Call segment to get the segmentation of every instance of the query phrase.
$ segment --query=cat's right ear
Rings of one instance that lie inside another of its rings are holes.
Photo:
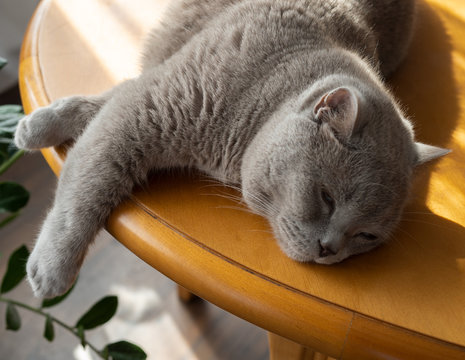
[[[417,142],[415,144],[416,153],[417,157],[416,158],[415,165],[419,165],[432,160],[443,156],[451,152],[451,150],[438,147]]]
[[[314,107],[313,112],[316,121],[328,124],[334,132],[343,137],[348,138],[357,130],[357,123],[359,108],[359,102],[358,97],[354,90],[344,87],[339,87],[323,95]]]

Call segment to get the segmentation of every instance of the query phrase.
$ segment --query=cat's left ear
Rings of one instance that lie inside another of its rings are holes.
[[[451,150],[438,147],[421,143],[416,141],[415,145],[417,157],[414,165],[419,165],[445,155],[451,152]]]
[[[356,131],[359,108],[359,100],[355,91],[345,87],[339,87],[323,95],[314,107],[313,112],[316,120],[326,123],[339,135],[348,138]]]

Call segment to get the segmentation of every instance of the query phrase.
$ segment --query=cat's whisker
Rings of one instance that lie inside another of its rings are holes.
[[[217,197],[233,201],[233,202],[241,204],[246,204],[242,201],[244,200],[240,197],[236,197],[232,195],[228,194],[224,194],[216,193],[215,194],[209,193],[203,193],[200,195],[205,196],[210,196]]]
[[[215,193],[210,194],[212,195],[216,195],[231,199],[235,200],[235,201],[243,203],[244,201],[243,197],[240,195],[233,194],[226,192],[217,192]]]
[[[225,193],[214,193],[216,194],[209,193],[205,193],[201,195],[210,196],[215,196],[229,200],[231,200],[239,204],[244,206],[244,208],[234,207],[234,208],[242,210],[249,213],[263,216],[267,216],[272,215],[274,210],[270,208],[270,204],[265,202],[261,199],[257,198],[256,199],[258,203],[258,207],[261,212],[257,212],[249,209],[241,196],[236,196],[231,194]],[[227,205],[223,206],[227,208]]]
[[[278,214],[279,213],[279,209],[267,199],[262,196],[248,192],[245,195],[255,200],[257,207],[261,207],[269,216],[273,216]]]
[[[222,183],[223,186],[229,188],[236,190],[240,192],[242,192],[242,190],[240,186],[229,183],[224,183],[224,184]]]
[[[211,192],[212,194],[217,193],[228,194],[232,196],[234,196],[238,198],[242,198],[242,195],[240,194],[232,193],[228,191],[223,187],[218,187],[215,185],[206,185],[201,187],[203,188],[201,189],[207,189],[212,188],[216,190]]]
[[[206,177],[201,177],[199,180],[199,182],[204,183],[215,183],[222,186],[225,185],[216,179],[211,177],[205,176]]]
[[[411,234],[405,230],[400,228],[399,228],[396,230],[406,235],[411,239],[417,244],[420,244],[420,242]],[[392,240],[398,244],[405,249],[406,249],[404,242],[397,238],[392,238]]]
[[[216,208],[214,209],[229,209],[241,211],[253,214],[255,214],[252,210],[238,206],[219,205],[214,207]]]
[[[225,206],[216,206],[215,209],[229,209],[236,210],[251,214],[256,215],[260,215],[247,208],[244,208],[232,206],[228,206],[224,205]]]
[[[226,185],[226,184],[219,183],[215,182],[216,183],[211,183],[202,185],[201,188],[224,188],[232,189],[240,191],[241,190],[233,187],[227,186]]]
[[[203,185],[199,188],[204,189],[219,188],[223,187],[219,185],[221,184],[206,184],[204,185]]]
[[[219,188],[219,189],[223,188],[227,188],[235,190],[241,193],[241,187],[230,183],[225,179],[223,183],[219,180],[214,178],[204,177],[200,179],[199,178],[199,182],[207,184],[203,185],[202,184],[202,188]]]

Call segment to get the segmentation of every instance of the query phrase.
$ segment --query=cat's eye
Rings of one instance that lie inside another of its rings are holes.
[[[331,211],[332,209],[333,211],[335,204],[335,202],[333,198],[329,195],[327,191],[323,190],[321,190],[321,196],[323,201],[327,204]]]
[[[356,235],[357,237],[361,237],[366,240],[373,241],[377,239],[377,236],[373,234],[365,232],[361,232]]]

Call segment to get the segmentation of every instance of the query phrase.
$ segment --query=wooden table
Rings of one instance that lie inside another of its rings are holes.
[[[393,89],[415,121],[418,137],[422,141],[453,149],[453,153],[433,164],[419,169],[414,185],[411,203],[405,213],[400,227],[390,242],[375,252],[353,258],[334,266],[296,263],[281,253],[264,219],[236,209],[242,207],[222,195],[238,195],[223,186],[213,184],[199,175],[161,174],[153,178],[148,188],[138,190],[110,216],[107,228],[112,235],[142,259],[193,293],[269,331],[272,359],[326,358],[309,348],[339,359],[465,359],[465,70],[465,2],[461,0],[430,0],[420,3],[418,28],[409,58],[391,81]],[[65,95],[98,93],[137,73],[137,59],[143,36],[163,11],[167,0],[46,0],[39,5],[26,34],[21,55],[20,74],[21,96],[27,113]],[[60,148],[43,149],[43,153],[53,170],[58,174],[66,152]]]

